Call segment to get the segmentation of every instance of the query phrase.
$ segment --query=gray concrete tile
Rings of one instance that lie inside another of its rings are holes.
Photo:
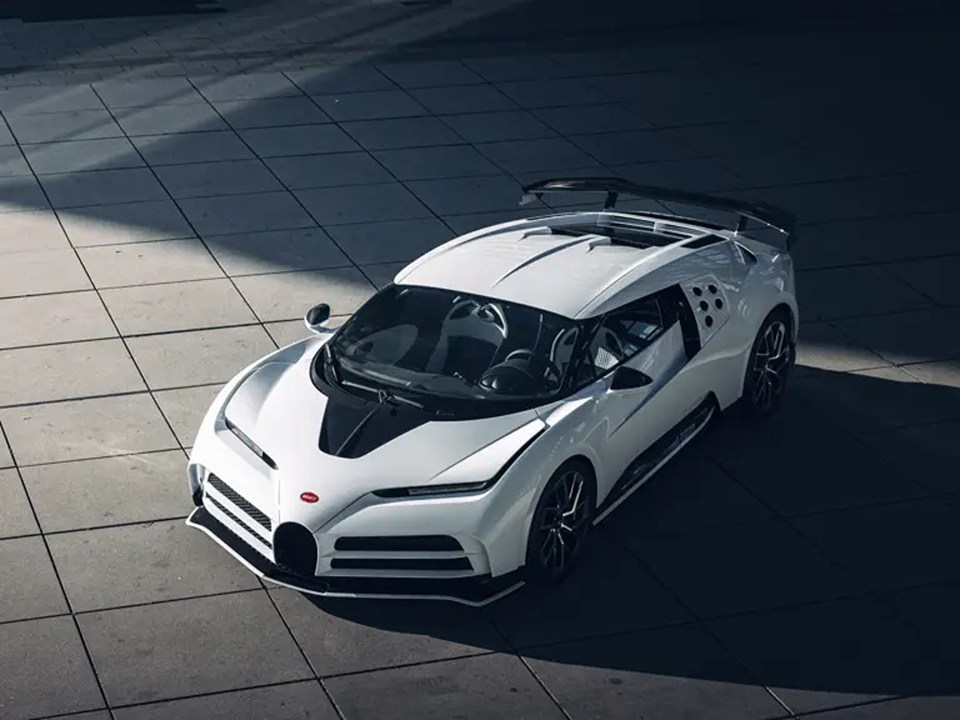
[[[311,678],[311,673],[264,591],[255,591],[205,598],[198,598],[80,615],[78,621],[109,702],[114,705],[160,700],[197,694],[239,689],[255,684],[260,685]],[[190,672],[184,672],[184,663],[189,655],[193,662]],[[223,562],[232,563],[232,558],[224,557]],[[184,638],[190,638],[189,649],[184,642]]]
[[[254,102],[246,101],[226,101],[213,103],[214,107],[229,125],[235,129],[243,129],[317,124],[330,122],[330,118],[308,97],[281,97],[280,98],[260,99]]]
[[[150,396],[143,394],[71,401],[33,406],[0,409],[0,419],[19,464],[26,465],[111,456],[177,448],[177,442]]]
[[[29,537],[0,540],[0,623],[67,613],[69,609],[60,587],[54,568],[42,537]]]
[[[283,190],[282,185],[260,160],[244,160],[164,166],[156,169],[156,174],[174,199],[196,197],[215,196],[264,192]]]
[[[644,537],[631,544],[634,552],[644,559],[651,572],[680,598],[684,605],[701,618],[755,611],[779,606],[826,600],[858,594],[862,586],[823,557],[813,544],[784,523],[770,521],[740,526]]]
[[[938,213],[872,218],[834,222],[818,226],[818,230],[822,238],[817,249],[825,252],[830,248],[839,246],[846,248],[847,262],[895,262],[903,260],[952,255],[956,253],[956,247],[946,229],[956,223],[960,213],[946,212]],[[797,260],[801,258],[805,242],[797,246]]]
[[[154,242],[80,248],[78,252],[95,284],[100,288],[215,278],[224,275],[201,241],[194,240],[169,240]]]
[[[219,161],[253,159],[254,155],[251,151],[232,130],[227,131],[189,132],[167,135],[134,136],[131,141],[151,166],[172,165],[197,162],[215,162]]]
[[[159,452],[31,466],[20,471],[43,531],[49,533],[129,523],[144,523],[163,518],[183,517],[192,510],[185,478],[186,458],[181,450]]]
[[[928,696],[905,698],[877,703],[872,703],[810,715],[811,720],[909,720],[916,718],[950,717],[960,713],[960,698],[945,694],[937,696]]]
[[[190,76],[190,81],[206,99],[212,102],[234,100],[252,100],[301,95],[300,91],[283,73],[248,73],[233,75]]]
[[[896,429],[861,435],[860,439],[880,456],[909,472],[918,484],[935,492],[954,494],[960,492],[960,481],[954,471],[960,458],[960,446],[954,441],[960,428],[960,422],[952,421]],[[945,391],[954,394],[950,388]]]
[[[299,189],[389,182],[394,178],[367,152],[349,152],[272,158],[265,161],[268,166],[289,189]]]
[[[0,116],[0,146],[9,146],[15,144],[15,140],[4,119]]]
[[[707,626],[735,656],[797,714],[891,696],[929,691],[943,681],[943,673],[936,663],[926,656],[916,636],[873,600],[866,598],[814,604],[710,622]]]
[[[946,391],[950,389],[960,390],[960,360],[945,360],[926,363],[919,363],[901,366],[901,369],[922,382],[940,386]]]
[[[359,266],[377,263],[411,261],[439,245],[453,238],[453,234],[441,221],[431,218],[388,222],[335,226],[330,228],[330,234],[340,247],[349,255],[351,260]]]
[[[317,67],[291,71],[284,73],[308,95],[325,95],[333,93],[345,93],[395,89],[396,85],[374,67],[367,65]]]
[[[128,340],[130,351],[152,390],[221,382],[225,382],[251,362],[271,352],[275,349],[265,331],[258,325],[135,337]],[[205,358],[203,363],[196,362],[199,357]]]
[[[960,305],[960,290],[956,282],[952,282],[950,278],[955,278],[960,270],[960,256],[897,263],[886,266],[889,271],[907,283],[915,289],[938,304],[952,306]]]
[[[167,195],[150,170],[145,168],[106,170],[41,175],[40,180],[53,206],[59,208],[166,199]]]
[[[14,467],[14,462],[10,454],[10,451],[7,445],[5,438],[0,437],[0,468]]]
[[[81,209],[59,210],[58,215],[71,243],[75,247],[143,242],[194,237],[193,231],[180,211],[171,200],[158,200],[99,206],[88,206]]]
[[[449,604],[407,603],[395,610],[341,601],[315,603],[302,594],[283,589],[273,593],[274,600],[297,641],[316,672],[322,677],[446,659],[506,649],[505,643],[486,615],[476,613],[465,607]]]
[[[56,113],[103,109],[103,105],[90,87],[82,85],[73,86],[62,85],[51,87],[28,87],[8,88],[0,91],[0,110],[8,115],[46,113]]]
[[[365,265],[360,268],[363,273],[377,289],[381,289],[393,282],[396,276],[408,263],[402,262],[397,263],[381,263]]]
[[[579,105],[565,102],[563,107],[542,107],[532,111],[534,116],[551,128],[564,135],[569,135],[649,129],[654,126],[641,114],[618,103],[610,103]],[[532,84],[538,85],[539,81]]]
[[[222,386],[219,384],[155,392],[154,396],[165,417],[172,427],[181,445],[185,448],[191,448],[195,441],[202,420]],[[272,344],[268,351],[274,350]],[[237,366],[236,370],[243,369]]]
[[[513,717],[560,718],[565,716],[518,659],[514,655],[495,654],[382,671],[370,676],[352,675],[329,679],[326,684],[337,706],[347,718],[377,716],[383,718],[406,718],[414,715],[425,720],[438,720],[456,715],[466,718],[493,718],[502,716],[502,707],[509,703]],[[426,685],[445,688],[443,692],[424,693],[422,689]],[[379,690],[375,693],[365,692],[362,688],[371,681]]]
[[[15,145],[0,145],[0,177],[13,177],[26,176],[30,175],[32,171],[30,165],[28,165],[20,148]]]
[[[406,184],[412,192],[434,212],[441,216],[517,209],[522,194],[520,183],[504,175],[499,177],[482,177],[474,178],[412,181]],[[537,205],[524,207],[524,214],[531,215],[537,212]]]
[[[313,227],[315,223],[289,192],[271,192],[254,194],[186,199],[180,201],[179,205],[193,226],[203,237],[241,233]]]
[[[122,137],[123,133],[108,111],[102,109],[65,112],[16,115],[7,115],[7,121],[11,130],[18,141],[23,144],[75,140],[84,140]]]
[[[485,82],[484,78],[480,77],[461,62],[454,60],[419,60],[382,63],[376,67],[399,86],[406,88],[414,88],[472,84]]]
[[[103,139],[48,143],[22,146],[32,168],[37,174],[74,172],[89,170],[100,170],[142,167],[145,163],[128,140],[124,138],[103,138]]]
[[[611,99],[594,86],[579,78],[555,78],[551,79],[542,78],[540,79],[496,83],[497,89],[524,108],[538,108],[568,106],[597,106]]]
[[[500,169],[469,145],[450,145],[436,147],[374,151],[374,156],[400,181],[411,180],[464,177],[501,174]]]
[[[207,104],[182,104],[178,105],[157,105],[141,108],[129,108],[118,110],[114,113],[119,125],[128,136],[144,136],[229,130],[229,126],[220,116],[214,108]]]
[[[555,77],[563,72],[563,68],[548,54],[537,54],[525,55],[522,62],[517,62],[517,57],[510,55],[496,55],[463,58],[463,63],[489,81],[493,82],[545,78]]]
[[[942,548],[955,547],[960,540],[956,513],[936,499],[922,499],[913,501],[825,513],[793,519],[792,524],[809,537],[829,555],[876,590],[890,590],[954,579],[960,576],[955,565]]]
[[[537,171],[553,171],[571,168],[599,167],[599,163],[566,139],[560,138],[537,139],[478,144],[477,148],[501,168],[510,173],[519,173]]]
[[[556,132],[524,109],[503,111],[449,115],[442,117],[443,121],[468,142],[475,143],[531,139],[555,136]]]
[[[205,98],[199,94],[186,78],[177,77],[161,78],[138,78],[134,80],[109,80],[93,83],[92,87],[107,107],[113,109],[197,104],[206,104]]]
[[[216,236],[207,241],[210,248],[228,275],[233,276],[294,270],[308,270],[346,266],[351,263],[322,229],[313,227],[303,229]]]
[[[374,287],[359,271],[352,268],[341,268],[324,270],[238,277],[235,281],[238,288],[263,322],[300,319],[309,308],[320,302],[330,304],[332,315],[344,315],[351,314],[374,293]]]
[[[90,289],[91,285],[73,250],[44,250],[37,251],[9,253],[3,256],[3,260],[0,264],[0,298]]]
[[[12,212],[18,212],[32,210],[45,209],[49,207],[49,203],[37,179],[33,176],[16,176],[12,177],[0,177],[0,213],[6,214]]]
[[[0,405],[28,404],[144,390],[144,385],[123,344],[118,338],[76,343],[49,345],[0,351]],[[22,382],[29,377],[30,382]]]
[[[272,720],[335,720],[339,717],[320,685],[315,681],[305,681],[262,688],[252,689],[117,709],[113,713],[117,720],[166,720],[173,717],[182,718],[203,718],[207,720],[261,720],[268,717]]]
[[[308,155],[312,154],[349,152],[359,149],[358,145],[338,126],[329,123],[320,125],[313,124],[284,127],[269,127],[241,130],[240,135],[259,157],[263,158]]]
[[[705,717],[730,720],[779,717],[786,713],[783,707],[763,688],[707,633],[695,626],[681,626],[555,645],[527,652],[527,661],[539,679],[572,717],[619,718],[666,718]]]
[[[7,656],[18,659],[13,663],[5,663],[5,671],[0,676],[0,696],[5,720],[24,720],[56,714],[83,711],[103,707],[104,703],[75,625],[69,616],[0,625],[0,644]],[[57,692],[51,692],[50,678],[57,678]]]
[[[257,578],[240,563],[223,561],[222,549],[177,519],[149,523],[49,535],[47,542],[74,612],[106,609],[115,607],[260,588]]]
[[[431,112],[437,114],[472,113],[516,109],[517,104],[491,85],[462,85],[444,87],[415,89],[411,91],[411,95]]]
[[[0,224],[0,254],[36,250],[52,250],[70,248],[69,243],[54,213],[49,210],[5,213]]]
[[[284,347],[298,341],[311,336],[311,332],[307,330],[302,320],[291,320],[287,321],[274,322],[265,324],[265,328],[278,347]],[[333,318],[328,322],[334,325],[339,324],[338,319]]]
[[[343,123],[341,127],[358,143],[367,150],[416,147],[461,143],[462,139],[440,120],[432,117],[413,117],[396,119],[360,121]]]
[[[841,320],[834,323],[840,331],[889,361],[898,364],[960,357],[960,335],[943,332],[944,328],[957,326],[960,321],[960,311],[953,309],[931,309],[926,310]]]
[[[607,164],[644,163],[687,159],[697,157],[700,153],[680,143],[661,130],[639,130],[623,132],[579,135],[571,139],[574,143],[597,160]]]
[[[350,121],[408,117],[429,114],[425,108],[404,91],[395,89],[366,92],[354,92],[331,95],[315,95],[314,100],[329,117],[336,121]]]
[[[541,588],[529,585],[490,606],[494,621],[514,647],[523,648],[550,643],[654,627],[691,620],[691,616],[639,563],[625,548],[598,534],[589,547],[585,547],[575,572],[561,587]],[[602,606],[603,612],[594,611]]]
[[[255,323],[257,319],[228,279],[215,279],[186,282],[140,286],[102,290],[102,298],[120,331],[125,335],[156,333]]]
[[[714,160],[703,158],[692,158],[681,160],[674,160],[623,165],[617,165],[612,168],[617,175],[638,183],[664,186],[688,190],[692,192],[718,192],[738,187],[742,184],[734,174],[726,170]]]
[[[702,155],[717,157],[733,157],[792,149],[793,143],[781,128],[765,125],[756,125],[736,123],[718,123],[671,129],[665,135],[692,148]]]
[[[840,318],[909,311],[932,306],[930,300],[914,290],[907,284],[879,266],[858,266],[851,267],[804,271],[797,273],[797,291],[799,296],[804,298],[804,312],[807,316],[830,320]]]
[[[429,217],[432,213],[405,187],[399,183],[365,185],[308,189],[296,191],[295,194],[318,223],[323,226],[375,221]]]
[[[117,336],[117,332],[96,293],[91,291],[60,295],[56,294],[0,300],[0,348],[101,339]]]
[[[917,629],[939,652],[942,656],[955,664],[960,658],[957,642],[960,638],[960,626],[954,609],[960,597],[960,584],[954,582],[943,584],[909,589],[883,595],[884,600],[892,604],[911,626]]]
[[[39,530],[33,512],[17,471],[13,468],[0,470],[0,538],[37,534]],[[0,436],[0,466],[13,465],[6,447],[6,443]],[[0,587],[1,592],[5,582]]]
[[[854,342],[828,323],[822,322],[802,323],[799,339],[795,372],[800,374],[812,369],[836,372],[848,372],[889,366],[889,363],[879,356]]]

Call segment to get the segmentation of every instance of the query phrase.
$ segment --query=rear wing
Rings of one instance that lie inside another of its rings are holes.
[[[605,209],[614,209],[619,196],[625,195],[681,204],[735,214],[738,218],[735,227],[727,228],[739,233],[746,229],[748,221],[753,220],[778,231],[785,236],[786,250],[790,249],[796,242],[796,218],[784,210],[765,203],[755,203],[653,186],[636,184],[620,177],[583,177],[585,178],[543,180],[524,186],[520,204],[523,205],[541,198],[544,193],[575,192],[606,192]],[[643,212],[643,214],[665,217],[713,228],[719,227],[691,217]]]

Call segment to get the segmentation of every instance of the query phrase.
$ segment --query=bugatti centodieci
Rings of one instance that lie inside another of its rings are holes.
[[[328,327],[330,307],[320,303],[305,314],[311,336],[280,349],[246,368],[222,388],[203,420],[191,453],[187,475],[195,508],[187,523],[205,532],[257,575],[278,584],[321,595],[440,598],[471,604],[490,602],[527,582],[556,583],[573,571],[592,526],[600,522],[723,410],[756,420],[778,408],[795,355],[799,319],[790,251],[796,222],[789,214],[772,206],[633,184],[617,177],[542,181],[523,188],[526,201],[567,193],[604,193],[603,209],[559,211],[495,225],[453,239],[412,262],[339,327]],[[665,212],[617,210],[621,194],[655,200]],[[712,221],[696,219],[678,208],[707,208]],[[737,219],[726,224],[713,221],[727,212]]]

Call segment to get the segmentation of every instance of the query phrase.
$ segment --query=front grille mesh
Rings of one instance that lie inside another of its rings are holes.
[[[237,507],[247,514],[250,518],[266,530],[271,531],[272,527],[272,523],[269,517],[234,490],[218,477],[210,473],[207,481],[210,485]]]

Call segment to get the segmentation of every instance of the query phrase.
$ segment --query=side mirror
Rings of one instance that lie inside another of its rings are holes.
[[[610,387],[614,390],[634,389],[644,387],[653,383],[653,379],[644,373],[636,369],[622,365],[615,370]]]
[[[326,332],[323,324],[330,316],[330,308],[328,304],[322,303],[314,306],[305,314],[304,321],[308,329],[315,333],[319,333]]]

